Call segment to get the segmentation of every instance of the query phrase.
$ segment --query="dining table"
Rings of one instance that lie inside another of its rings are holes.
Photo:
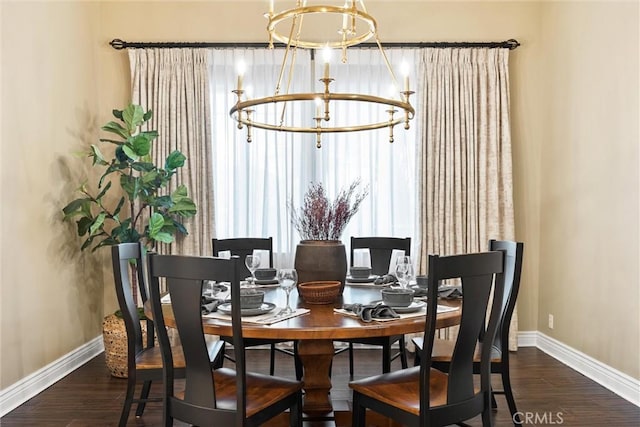
[[[308,304],[300,298],[296,290],[291,291],[290,302],[292,307],[302,314],[269,324],[252,323],[251,318],[243,318],[243,336],[247,338],[289,340],[297,342],[297,347],[303,370],[304,395],[303,410],[307,415],[319,417],[334,411],[330,395],[331,385],[330,369],[335,351],[334,341],[367,337],[378,337],[423,332],[425,327],[425,304],[421,304],[421,311],[406,318],[363,321],[357,316],[340,311],[343,305],[356,303],[367,304],[380,301],[382,285],[351,285],[347,283],[341,296],[331,304]],[[456,325],[460,322],[460,300],[439,300],[438,305],[447,308],[444,312],[437,314],[437,328],[444,328]],[[227,336],[232,336],[231,322],[223,316],[215,317],[204,315],[203,320],[204,334]],[[264,301],[273,305],[279,310],[285,305],[285,293],[275,285],[256,287],[265,291]],[[167,326],[175,327],[171,303],[162,305]],[[145,314],[152,316],[150,306],[145,306]]]

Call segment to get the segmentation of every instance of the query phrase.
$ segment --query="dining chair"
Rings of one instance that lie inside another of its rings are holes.
[[[504,272],[505,278],[503,298],[497,332],[491,347],[491,361],[490,368],[492,374],[501,374],[502,390],[492,390],[491,399],[493,408],[497,407],[494,394],[504,394],[515,426],[521,424],[511,386],[509,364],[509,329],[519,290],[523,258],[524,244],[521,242],[490,240],[489,245],[489,251],[501,250],[505,252],[505,263]],[[452,359],[453,349],[453,341],[441,339],[435,339],[431,360],[434,368],[444,371],[448,370]],[[482,348],[482,344],[485,340],[483,335],[484,331],[481,331],[475,353],[473,367],[474,373],[479,374]],[[417,337],[412,340],[418,350],[423,347],[423,338]],[[419,351],[416,351],[415,365],[420,364]]]
[[[368,249],[370,254],[372,274],[377,275],[384,275],[388,273],[392,255],[394,250],[400,250],[404,251],[405,255],[409,256],[411,247],[411,238],[379,237],[352,237],[350,249],[350,266],[354,266],[354,254],[356,249]],[[382,348],[383,359],[382,360],[382,373],[390,372],[391,368],[391,362],[400,356],[400,359],[402,368],[407,368],[408,364],[405,346],[405,339],[404,335],[395,335],[387,337],[375,337],[344,340],[349,343],[347,348],[349,355],[349,368],[350,378],[353,378],[354,372],[354,343],[378,346]],[[397,341],[399,348],[397,353],[393,354],[393,346]],[[345,348],[337,350],[336,354],[343,352]]]
[[[154,254],[149,256],[150,294],[154,320],[157,324],[159,345],[164,363],[163,424],[171,427],[174,419],[198,426],[258,426],[289,409],[289,426],[302,426],[302,385],[300,381],[247,372],[241,314],[239,278],[242,270],[239,258],[224,259],[220,258]],[[206,280],[230,282],[232,340],[235,359],[235,370],[224,368],[212,369],[208,363],[201,307],[202,283]],[[184,389],[174,386],[175,373],[161,300],[161,280],[171,298],[171,307],[176,328],[183,347],[185,364],[185,374]]]
[[[505,254],[501,251],[446,256],[430,255],[428,261],[427,309],[424,336],[424,345],[421,351],[421,365],[355,381],[348,383],[353,392],[353,426],[360,427],[365,426],[366,408],[370,409],[407,426],[443,426],[462,422],[481,414],[483,427],[493,426],[493,420],[491,408],[490,369],[491,348],[487,347],[482,348],[479,384],[474,383],[473,364],[475,345],[479,334],[484,327],[486,316],[490,306],[489,322],[485,332],[486,339],[493,340],[497,329],[503,295],[504,280],[503,267]],[[437,288],[440,281],[459,277],[466,302],[468,297],[474,304],[463,304],[458,334],[449,370],[443,372],[431,367],[431,354],[435,336],[438,292]]]
[[[127,388],[124,402],[119,422],[120,427],[126,426],[132,404],[137,402],[136,417],[142,417],[146,402],[161,400],[157,398],[149,398],[152,381],[162,381],[162,359],[159,348],[155,346],[154,324],[150,319],[146,319],[146,339],[143,344],[143,334],[137,305],[134,299],[133,287],[137,287],[142,303],[147,302],[148,296],[146,283],[144,258],[145,250],[141,243],[124,243],[112,246],[112,261],[116,293],[127,336]],[[222,344],[218,342],[208,344],[207,352],[210,364],[221,364]],[[184,376],[184,359],[181,346],[176,346],[171,349],[174,355],[174,360],[176,376]],[[140,380],[142,384],[140,398],[134,398],[136,386]]]
[[[259,250],[268,251],[269,257],[269,262],[268,267],[273,267],[273,240],[271,236],[267,238],[246,238],[212,239],[212,248],[214,257],[219,256],[221,252],[229,252],[233,256],[238,256],[240,260],[240,279],[243,280],[251,274],[244,262],[247,255],[253,254],[254,250]],[[302,379],[302,366],[297,355],[296,346],[298,345],[294,342],[291,350],[275,347],[279,343],[288,342],[287,340],[267,339],[245,339],[245,347],[252,347],[269,345],[270,351],[270,375],[274,375],[275,371],[275,351],[294,357],[294,363],[297,379]],[[230,343],[232,341],[230,337],[220,337],[223,342]],[[224,353],[226,360],[234,361],[232,357]]]

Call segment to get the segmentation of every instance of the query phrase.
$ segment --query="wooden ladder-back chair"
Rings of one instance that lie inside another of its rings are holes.
[[[491,348],[487,347],[482,350],[479,386],[474,385],[473,362],[477,338],[484,327],[487,310],[491,307],[490,320],[485,332],[486,339],[493,340],[497,329],[503,295],[504,277],[503,273],[504,255],[502,251],[440,257],[436,255],[429,256],[427,309],[421,365],[356,381],[349,384],[353,391],[353,426],[365,426],[365,417],[367,408],[384,415],[406,426],[443,426],[462,422],[481,414],[484,427],[493,426],[491,406],[490,371]],[[438,283],[442,280],[456,278],[461,280],[464,298],[461,309],[461,321],[449,370],[445,373],[431,367],[431,354],[435,336],[438,292]],[[491,289],[495,289],[490,303]]]
[[[501,250],[505,252],[505,264],[504,271],[505,281],[503,298],[497,332],[491,348],[491,374],[501,374],[502,390],[492,390],[492,407],[497,408],[494,394],[504,394],[515,426],[521,424],[511,386],[509,364],[509,335],[510,325],[519,290],[523,258],[524,245],[522,242],[490,240],[489,245],[489,251]],[[435,339],[432,355],[432,366],[438,370],[448,371],[453,349],[453,341],[441,339]],[[480,359],[482,344],[485,340],[483,330],[479,338],[474,361],[474,373],[479,374],[480,370]],[[422,347],[423,341],[420,337],[412,340],[418,349]],[[419,352],[416,352],[416,365],[420,363]]]
[[[372,274],[381,276],[388,273],[392,255],[394,250],[400,250],[404,251],[405,255],[410,256],[411,242],[411,238],[379,237],[351,237],[350,256],[350,266],[354,266],[354,252],[358,249],[368,249],[370,254]],[[402,368],[407,368],[407,360],[404,335],[393,335],[395,336],[351,339],[344,341],[348,342],[349,362],[349,368],[350,378],[353,378],[354,372],[354,343],[379,346],[382,347],[382,373],[390,372],[391,368],[391,362],[400,356]],[[400,350],[394,355],[392,345],[397,342]],[[339,349],[338,354],[346,349]]]
[[[154,324],[150,319],[146,319],[147,331],[145,345],[143,341],[143,336],[136,302],[133,295],[132,286],[136,286],[132,281],[134,272],[141,301],[145,303],[148,299],[145,273],[144,246],[139,243],[124,243],[112,246],[112,261],[116,293],[127,336],[127,360],[128,368],[127,389],[119,423],[120,427],[126,426],[132,403],[137,403],[136,417],[142,417],[147,401],[160,401],[160,398],[148,398],[152,381],[162,381],[162,360],[159,347],[154,346],[155,337]],[[177,376],[184,376],[184,360],[181,347],[177,346],[172,348],[174,356],[175,370]],[[213,343],[209,345],[210,363],[221,363],[222,343]],[[136,385],[139,381],[143,382],[139,398],[134,398]]]
[[[290,413],[290,426],[301,426],[302,383],[298,381],[247,372],[240,306],[240,288],[239,281],[241,265],[237,256],[230,259],[171,255],[150,255],[149,260],[150,282],[150,292],[153,314],[158,330],[158,339],[165,364],[163,418],[165,426],[171,426],[174,419],[198,426],[258,426],[288,409]],[[206,280],[230,283],[231,297],[232,336],[235,360],[235,370],[223,368],[212,370],[207,361],[206,344],[201,313],[202,282]],[[185,364],[185,374],[184,391],[177,392],[173,385],[175,376],[161,299],[160,280],[165,282],[167,291],[170,295],[174,319],[184,352]]]
[[[240,238],[220,239],[212,238],[212,244],[213,256],[216,257],[222,252],[228,251],[233,256],[238,256],[241,266],[240,281],[251,275],[244,262],[247,255],[253,254],[254,250],[261,250],[268,251],[269,255],[269,267],[273,267],[273,243],[272,236],[268,238]],[[302,366],[297,355],[296,343],[294,341],[292,350],[276,347],[276,344],[289,341],[288,340],[266,339],[245,339],[245,347],[253,347],[265,345],[269,345],[270,349],[270,375],[274,375],[275,369],[275,351],[294,357],[294,362],[296,373],[296,378],[302,379]],[[220,337],[224,342],[231,343],[231,337]],[[225,353],[225,358],[234,362],[232,358]]]

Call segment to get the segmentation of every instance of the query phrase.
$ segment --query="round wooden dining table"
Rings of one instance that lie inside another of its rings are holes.
[[[330,369],[334,351],[333,342],[351,338],[378,337],[423,332],[425,327],[425,316],[387,321],[379,321],[363,322],[358,318],[334,312],[334,308],[341,308],[343,304],[358,303],[367,304],[381,298],[380,286],[353,286],[346,284],[343,295],[333,304],[319,305],[307,304],[299,298],[295,290],[291,292],[290,301],[292,307],[310,309],[308,313],[269,325],[264,325],[248,322],[243,324],[243,337],[251,338],[297,340],[298,351],[303,367],[304,397],[303,409],[305,413],[315,415],[326,414],[333,410],[330,395],[331,384]],[[211,318],[203,318],[204,334],[232,336],[231,321]],[[437,314],[437,328],[444,328],[459,324],[461,309]],[[285,292],[275,287],[263,287],[265,294],[265,301],[275,303],[279,308],[285,305]],[[162,304],[167,326],[175,326],[170,304]],[[458,307],[461,302],[456,300],[442,300],[438,304]]]

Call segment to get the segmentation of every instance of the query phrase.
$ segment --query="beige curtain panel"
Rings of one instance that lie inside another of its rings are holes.
[[[211,253],[211,238],[214,226],[213,198],[212,189],[210,103],[208,72],[210,54],[205,49],[128,49],[132,82],[132,102],[153,110],[153,119],[149,126],[160,133],[152,152],[155,161],[163,164],[169,153],[176,149],[181,151],[187,158],[186,165],[177,173],[177,179],[173,181],[171,191],[178,185],[183,184],[188,188],[190,197],[195,201],[198,211],[197,215],[184,222],[190,235],[184,237],[180,237],[168,248],[163,248],[162,252],[177,254],[196,255]]]
[[[452,48],[446,49],[428,48],[423,51],[419,73],[421,78],[416,111],[422,128],[418,170],[420,252],[418,261],[421,271],[426,271],[427,254],[449,255],[487,250],[489,239],[514,240],[514,221],[512,187],[512,163],[509,112],[509,98],[508,49],[468,48]],[[517,349],[517,312],[510,329],[510,349]]]

